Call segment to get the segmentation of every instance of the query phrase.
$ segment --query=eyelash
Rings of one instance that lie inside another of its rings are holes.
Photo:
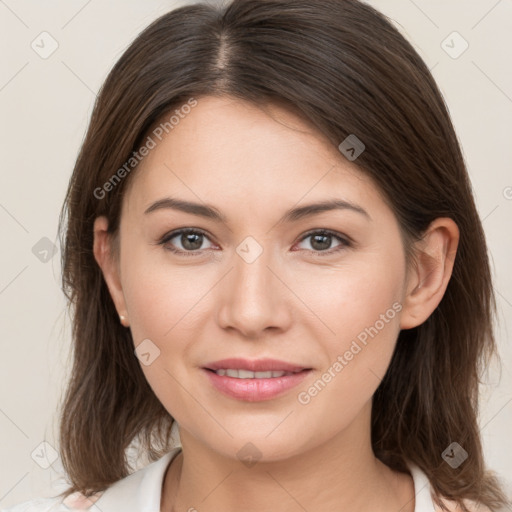
[[[327,255],[331,255],[344,249],[352,247],[351,241],[346,237],[341,236],[340,234],[330,230],[322,229],[308,231],[298,242],[301,242],[307,238],[316,235],[325,235],[335,238],[342,243],[333,249],[321,251],[313,251],[313,253],[322,257]],[[183,228],[171,232],[163,236],[158,243],[160,245],[165,245],[172,239],[182,234],[199,234],[209,239],[208,234],[202,230],[197,228]],[[201,255],[204,251],[184,251],[168,246],[164,248],[176,254],[188,257],[195,257]]]

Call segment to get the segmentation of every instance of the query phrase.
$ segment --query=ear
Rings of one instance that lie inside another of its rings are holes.
[[[128,315],[121,283],[119,267],[119,261],[114,257],[111,236],[108,232],[108,219],[104,216],[96,218],[94,224],[94,239],[93,250],[95,259],[100,267],[119,316],[122,324],[127,327],[129,325],[128,320]]]
[[[427,320],[442,300],[452,273],[459,240],[459,230],[455,222],[449,218],[437,218],[430,224],[421,240],[414,245],[415,258],[408,270],[408,274],[400,324],[400,329],[409,329],[420,325]]]

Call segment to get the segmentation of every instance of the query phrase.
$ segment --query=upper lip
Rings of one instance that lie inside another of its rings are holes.
[[[210,370],[229,369],[241,369],[255,372],[264,371],[277,371],[296,372],[310,368],[303,366],[274,359],[264,358],[266,359],[251,360],[240,358],[228,358],[209,363],[208,363],[203,367]]]

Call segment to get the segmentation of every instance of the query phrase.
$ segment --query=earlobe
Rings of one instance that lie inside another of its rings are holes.
[[[439,218],[432,222],[422,238],[415,247],[415,259],[408,276],[406,293],[404,299],[400,325],[401,329],[409,329],[422,324],[433,312],[442,300],[452,274],[459,238],[459,229],[453,220],[449,218]]]
[[[108,219],[104,216],[96,218],[94,224],[94,239],[93,250],[94,256],[102,272],[111,296],[119,315],[121,324],[128,327],[127,311],[117,262],[112,252],[111,237],[108,231]]]

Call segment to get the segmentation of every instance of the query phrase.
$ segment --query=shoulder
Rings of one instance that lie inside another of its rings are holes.
[[[12,507],[0,509],[0,512],[57,512],[84,511],[88,510],[92,511],[99,510],[94,505],[95,501],[100,497],[102,493],[98,493],[95,495],[88,498],[79,493],[75,493],[64,499],[58,497],[50,498],[38,498],[26,501],[12,506]]]
[[[56,506],[58,506],[60,500],[57,498],[37,498],[33,499],[19,503],[8,508],[4,508],[0,509],[0,512],[44,512],[56,510]]]
[[[57,498],[37,498],[19,503],[8,508],[4,508],[0,509],[0,512],[46,512],[50,511],[59,510],[58,507],[60,500]]]
[[[158,510],[161,498],[163,477],[170,462],[181,450],[181,446],[175,448],[158,460],[139,469],[122,479],[117,481],[103,491],[98,492],[88,498],[79,493],[73,494],[64,499],[58,496],[49,498],[39,498],[23,502],[8,508],[1,508],[0,512],[62,512],[79,511],[102,512],[136,512],[140,510],[142,502],[147,510]]]
[[[446,498],[441,498],[440,500],[446,509],[446,510],[441,509],[436,503],[435,507],[435,512],[463,512],[463,509],[454,501],[450,500]],[[465,499],[464,503],[467,509],[471,512],[492,512],[489,508],[475,501]]]
[[[412,462],[408,461],[408,467],[414,482],[416,502],[415,512],[465,512],[461,506],[457,502],[446,497],[435,493],[425,472]],[[477,501],[466,499],[462,501],[469,512],[502,512],[504,511],[492,510]]]

